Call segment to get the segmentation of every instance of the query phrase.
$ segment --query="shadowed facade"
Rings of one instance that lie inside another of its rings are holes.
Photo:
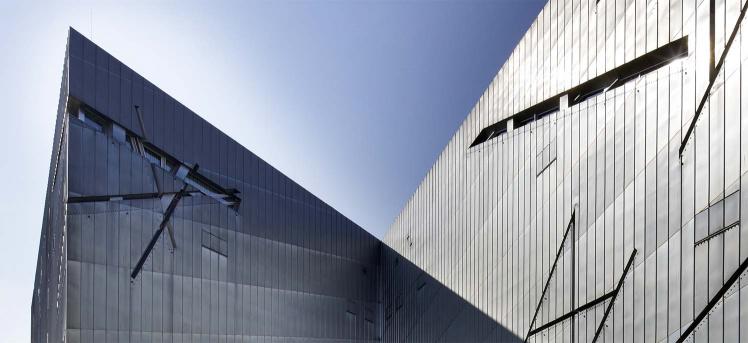
[[[487,340],[491,337],[513,338],[495,322],[398,255],[361,228],[182,105],[71,28],[65,58],[32,305],[32,342],[281,342],[466,341]],[[424,318],[418,323],[409,319],[412,313]]]

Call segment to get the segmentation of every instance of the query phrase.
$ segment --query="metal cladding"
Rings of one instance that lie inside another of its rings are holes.
[[[739,342],[748,330],[748,233],[741,224],[748,212],[748,116],[748,86],[742,87],[748,68],[748,36],[742,33],[748,2],[737,0],[550,0],[448,144],[388,232],[382,243],[72,29],[64,66],[32,304],[32,342],[478,342],[637,342],[684,341]]]
[[[742,87],[748,71],[748,37],[744,30],[747,2],[738,0],[647,1],[643,0],[553,0],[547,4],[455,134],[387,233],[384,243],[524,341],[536,342],[644,342],[679,341],[744,342],[748,328],[748,281],[748,232],[740,224],[748,209],[748,143],[748,86]],[[417,310],[393,315],[414,323],[427,312]]]
[[[68,39],[32,302],[31,342],[279,342],[474,341],[520,340],[514,335],[343,216],[71,28]],[[420,324],[402,320],[401,312],[426,311]],[[480,323],[483,332],[473,332],[473,323]]]

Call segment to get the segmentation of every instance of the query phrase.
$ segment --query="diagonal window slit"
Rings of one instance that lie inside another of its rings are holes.
[[[602,74],[552,97],[544,100],[482,129],[470,146],[473,147],[494,138],[507,131],[507,123],[511,120],[515,121],[514,128],[521,127],[560,109],[560,103],[563,97],[568,96],[568,106],[574,106],[594,96],[622,86],[627,82],[664,66],[674,60],[688,55],[688,37],[686,36],[671,42]]]
[[[616,285],[613,290],[583,305],[576,307],[576,276],[575,272],[576,262],[576,255],[574,238],[575,236],[575,211],[573,211],[570,220],[563,237],[553,264],[550,269],[549,274],[542,292],[537,306],[530,323],[529,328],[524,340],[525,343],[533,336],[539,333],[567,320],[574,320],[575,316],[603,304],[607,301],[608,302],[594,336],[591,342],[596,342],[600,336],[612,308],[632,267],[637,253],[637,248],[633,250]],[[559,259],[563,252],[569,236],[572,236],[571,249],[571,305],[573,309],[569,312],[546,323],[536,328],[535,325],[542,306],[546,299],[546,295],[551,281],[556,271]],[[571,324],[571,340],[574,341],[575,334],[574,330],[575,326]]]
[[[172,197],[166,209],[159,227],[154,234],[151,240],[144,251],[131,274],[131,278],[132,280],[136,279],[138,275],[154,247],[160,236],[169,223],[171,217],[179,202],[186,192],[187,190],[188,184],[184,184],[182,189]],[[196,172],[199,167],[200,166],[196,165],[191,170]]]
[[[220,186],[202,174],[192,170],[190,166],[169,154],[149,141],[143,123],[139,108],[135,107],[138,119],[141,123],[142,137],[126,129],[96,111],[83,103],[79,103],[78,118],[84,117],[86,122],[94,122],[103,127],[117,142],[130,145],[134,151],[147,160],[152,168],[160,168],[179,180],[191,186],[200,193],[213,199],[226,206],[236,209],[242,200],[237,196],[238,190]],[[117,195],[96,195],[94,196],[80,197],[79,202],[102,201],[111,201],[116,200]],[[157,193],[164,194],[153,169],[155,184],[156,182]],[[193,195],[194,191],[188,190],[188,195]],[[142,197],[150,197],[145,192]],[[130,195],[137,198],[139,195]],[[127,194],[122,196],[127,198]]]
[[[688,327],[683,332],[676,342],[681,343],[689,339],[705,318],[710,315],[713,309],[717,307],[721,303],[735,283],[740,279],[742,274],[748,269],[748,258],[743,260],[743,261],[731,276],[725,281],[723,285],[698,314]],[[739,283],[735,285],[739,287]]]
[[[734,41],[742,25],[742,22],[748,10],[748,1],[743,6],[730,36],[723,50],[718,63],[714,64],[714,28],[713,17],[714,10],[712,7],[710,19],[712,21],[710,33],[710,79],[689,126],[684,136],[679,149],[679,156],[682,158],[685,149],[695,128],[696,123],[700,116],[704,108],[718,77]]]
[[[529,330],[525,338],[524,342],[527,342],[529,338],[538,332],[542,331],[547,324],[537,330],[533,329],[544,300],[557,267],[560,258],[563,252],[567,240],[571,232],[572,240],[572,267],[574,266],[575,256],[575,245],[573,241],[575,234],[575,220],[576,210],[572,214],[559,247],[558,251],[550,270],[542,292],[529,326]],[[572,282],[572,297],[574,293],[575,286]],[[572,274],[575,272],[572,268]],[[572,298],[572,303],[575,301]]]
[[[78,103],[77,111],[79,120],[94,130],[104,132],[121,144],[129,144],[133,150],[148,162],[152,172],[157,192],[131,194],[91,195],[69,197],[68,203],[104,202],[113,201],[160,199],[164,210],[163,219],[146,248],[131,274],[131,279],[135,280],[139,274],[163,231],[167,230],[171,243],[172,248],[176,248],[176,243],[170,219],[182,197],[201,194],[207,196],[228,207],[237,210],[241,200],[237,195],[238,191],[224,188],[199,173],[197,164],[190,166],[167,153],[148,141],[148,136],[139,107],[134,105],[142,135],[138,135],[126,129],[83,103]],[[182,182],[183,186],[178,192],[164,192],[159,181],[156,168],[160,168],[176,179]],[[222,249],[218,248],[219,254]]]
[[[146,200],[159,199],[163,196],[168,196],[175,195],[176,192],[150,192],[146,193],[137,193],[123,194],[101,195],[77,196],[70,196],[67,201],[69,203],[80,203],[103,202],[109,202],[133,200]],[[199,194],[199,192],[194,190],[185,192],[184,196],[194,196]]]

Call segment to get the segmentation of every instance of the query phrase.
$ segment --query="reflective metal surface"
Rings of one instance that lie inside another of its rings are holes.
[[[650,342],[686,340],[739,343],[748,327],[748,290],[745,275],[733,276],[748,256],[748,233],[743,222],[748,214],[748,114],[748,87],[743,87],[748,43],[738,18],[744,0],[550,0],[471,111],[387,233],[383,244],[73,30],[69,37],[48,184],[32,308],[33,342],[198,342],[513,341],[524,340],[537,311],[535,327],[544,327],[528,341],[589,342],[601,330],[597,341]],[[162,168],[152,177],[149,160],[134,151],[122,129],[143,137],[134,106],[141,108],[150,143],[186,165],[199,164],[204,177],[225,189],[237,189],[241,204],[233,209],[195,191],[180,201],[171,220],[177,249],[161,237],[137,278],[130,282],[129,274],[164,215],[159,198],[139,196],[123,199],[112,195],[174,193],[184,184]],[[586,98],[567,99],[552,112],[515,121],[512,115],[616,69],[678,39],[688,39],[688,54]],[[574,236],[560,251],[555,273],[550,272],[572,212],[576,216]],[[77,114],[80,107],[90,108],[111,124],[87,125]],[[481,143],[470,147],[483,129],[503,121],[502,128]],[[622,283],[614,302],[594,302],[615,289]],[[726,52],[724,63],[711,73],[712,57]],[[694,119],[699,100],[708,91],[703,113]],[[726,46],[735,26],[740,25],[734,44]],[[629,272],[624,273],[629,255],[637,251]],[[543,300],[539,298],[547,279],[549,287]],[[710,89],[710,75],[718,75]]]
[[[630,276],[626,278],[601,335],[605,341],[676,341],[748,255],[748,234],[741,225],[748,212],[748,199],[741,187],[748,181],[748,111],[744,113],[746,88],[742,86],[748,44],[742,27],[729,51],[726,46],[745,1],[714,0],[714,11],[710,11],[710,1],[582,0],[550,0],[458,130],[388,232],[385,243],[524,340],[537,304],[542,302],[536,326],[547,323],[613,289],[633,248],[639,250]],[[564,92],[683,37],[688,40],[688,55],[578,103],[559,104],[557,112],[517,125],[507,125],[507,130],[471,147],[482,130]],[[699,341],[738,342],[748,326],[747,284],[744,275],[687,339]],[[529,341],[591,341],[604,312],[599,306],[531,337]],[[707,103],[681,156],[678,151],[709,81],[710,41],[713,32],[716,57],[728,51]],[[576,210],[578,226],[574,240],[577,258],[574,262],[566,249],[544,300],[539,299],[570,215]],[[549,153],[555,144],[555,162]]]
[[[33,342],[251,342],[502,341],[519,339],[479,310],[258,157],[247,150],[72,29],[69,36],[33,298],[31,323]],[[153,235],[167,227],[173,232],[173,243],[170,235]],[[174,195],[184,188],[185,197]]]

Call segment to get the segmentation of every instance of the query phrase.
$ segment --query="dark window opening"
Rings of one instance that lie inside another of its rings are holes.
[[[161,158],[152,152],[148,150],[145,150],[145,158],[152,164],[161,165]]]
[[[165,192],[161,193],[155,192],[150,192],[146,193],[115,194],[107,195],[96,195],[74,196],[69,196],[67,203],[82,203],[119,201],[136,200],[156,200],[161,199],[162,196],[167,195],[175,195],[177,192]],[[184,194],[185,197],[198,195],[200,193],[196,191],[186,191]]]
[[[93,114],[83,110],[84,109],[79,109],[77,119],[87,127],[95,131],[99,132],[103,132],[104,125],[102,124],[102,120]]]
[[[502,120],[492,125],[487,127],[480,132],[473,143],[469,146],[472,147],[494,138],[507,131],[507,120]]]
[[[659,68],[678,58],[688,55],[688,37],[683,37],[621,65],[616,68],[580,84],[579,85],[557,95],[542,101],[483,129],[469,147],[473,147],[496,137],[506,131],[508,120],[514,120],[514,128],[519,128],[558,110],[563,97],[568,96],[568,106],[573,106],[597,95],[619,87],[630,81]]]
[[[104,132],[104,128],[108,128],[106,133],[111,135],[116,140],[123,144],[130,143],[131,148],[151,163],[168,172],[173,176],[196,189],[204,195],[212,198],[222,204],[236,208],[242,200],[237,196],[238,190],[224,188],[196,171],[192,171],[190,167],[136,134],[120,126],[83,103],[75,102],[76,111],[70,111],[73,113],[78,112],[77,118],[82,122],[98,131]]]

